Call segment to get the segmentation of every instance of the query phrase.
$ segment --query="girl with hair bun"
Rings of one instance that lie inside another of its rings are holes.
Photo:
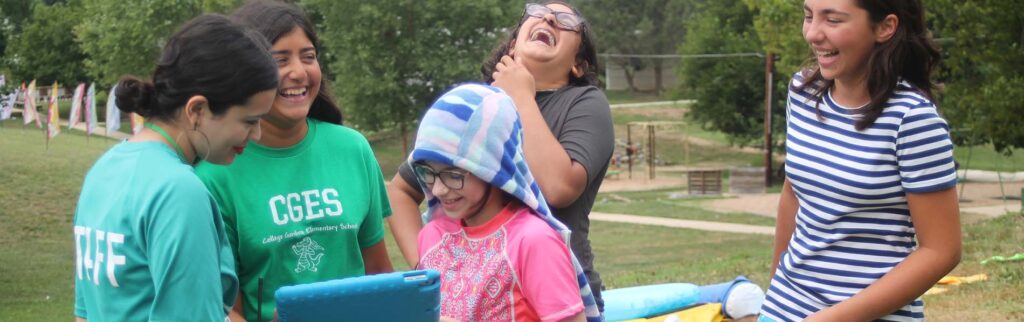
[[[167,42],[152,74],[152,81],[127,76],[119,82],[115,95],[120,109],[142,115],[148,121],[142,131],[104,153],[86,175],[75,213],[73,234],[76,249],[75,284],[75,315],[78,320],[111,321],[223,321],[236,296],[238,287],[233,258],[218,208],[213,198],[194,172],[193,165],[201,160],[212,163],[228,164],[241,154],[249,141],[260,138],[260,120],[270,109],[278,83],[276,67],[268,52],[269,45],[262,37],[219,15],[202,15],[184,24]]]

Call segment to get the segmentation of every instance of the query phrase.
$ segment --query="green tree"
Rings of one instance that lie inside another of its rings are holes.
[[[808,45],[802,35],[802,23],[803,19],[802,0],[744,0],[750,10],[754,12],[754,28],[761,42],[762,50],[767,54],[773,55],[774,63],[772,101],[772,121],[773,143],[777,147],[781,147],[786,130],[785,117],[786,102],[788,97],[788,86],[793,74],[806,67],[811,53]]]
[[[40,84],[49,84],[55,81],[67,84],[85,81],[86,75],[81,62],[85,57],[75,40],[71,30],[81,20],[74,3],[59,3],[52,5],[38,3],[33,6],[31,18],[25,20],[20,34],[12,38],[6,54],[12,75],[12,80],[20,80],[37,79]]]
[[[458,83],[479,80],[480,64],[509,26],[517,22],[520,5],[497,0],[446,1],[438,0],[384,0],[371,2],[351,0],[307,0],[304,4],[323,18],[322,41],[332,55],[331,70],[335,73],[334,88],[344,106],[347,120],[356,126],[368,130],[397,128],[404,132],[412,126],[427,106],[446,89]]]
[[[156,60],[167,38],[184,22],[204,12],[226,12],[238,4],[240,0],[156,0],[134,1],[108,0],[81,0],[83,4],[83,20],[74,30],[86,56],[85,65],[89,74],[101,83],[112,84],[123,74],[131,74],[145,77],[151,74]]]
[[[23,21],[32,15],[31,9],[33,0],[5,0],[0,3],[0,58],[6,57],[5,51],[11,42],[10,38],[14,37],[14,35],[20,34],[22,30],[21,26]],[[0,59],[0,70],[3,70],[2,66],[7,65]]]
[[[948,120],[954,131],[954,140],[964,144],[993,144],[996,149],[1009,154],[1012,148],[1024,148],[1024,91],[1024,13],[1020,10],[1018,1],[1006,0],[986,0],[968,1],[934,0],[927,3],[936,37],[941,38],[945,59],[940,76],[946,87],[940,98],[939,110]]]
[[[598,49],[604,54],[621,55],[626,57],[614,56],[604,58],[604,63],[614,64],[624,70],[627,82],[631,91],[637,91],[633,78],[637,71],[650,67],[656,72],[656,92],[662,91],[662,73],[665,60],[634,57],[627,57],[631,55],[672,54],[687,35],[685,22],[692,12],[692,2],[688,0],[592,0],[581,3],[580,7],[595,32]]]
[[[758,140],[763,136],[764,59],[750,56],[745,57],[683,58],[677,70],[680,82],[679,88],[681,95],[696,99],[697,103],[692,106],[687,116],[697,121],[705,128],[725,132],[733,143],[744,144]],[[695,11],[687,21],[687,40],[679,49],[679,53],[685,55],[712,53],[750,53],[762,51],[761,43],[753,27],[753,12],[740,0],[709,0],[696,3]]]
[[[1024,13],[1017,9],[1017,2],[1010,0],[981,0],[977,1],[934,0],[926,2],[927,20],[943,52],[944,60],[935,77],[946,86],[938,95],[939,112],[947,119],[953,131],[953,138],[959,144],[993,144],[997,150],[1009,153],[1011,148],[1024,148],[1024,126],[1020,125],[1024,111]],[[744,0],[756,12],[755,25],[766,51],[781,55],[777,65],[777,88],[785,89],[784,82],[805,63],[810,54],[801,36],[801,0]],[[785,103],[776,99],[777,104]]]
[[[803,0],[744,0],[748,7],[755,12],[754,25],[758,36],[761,41],[764,52],[771,53],[776,56],[775,68],[777,72],[777,79],[781,84],[783,89],[792,75],[805,65],[811,53],[807,44],[802,35]]]

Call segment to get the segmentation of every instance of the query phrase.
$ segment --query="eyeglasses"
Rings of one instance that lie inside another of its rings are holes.
[[[458,190],[462,189],[464,185],[465,173],[450,170],[434,171],[428,166],[424,164],[417,163],[412,166],[419,180],[431,187],[435,183],[437,178],[440,177],[442,183],[447,187],[453,190]]]
[[[527,3],[525,7],[524,16],[529,16],[543,19],[548,14],[554,14],[557,28],[569,31],[578,32],[582,29],[582,24],[585,22],[583,18],[573,13],[556,11],[546,6],[534,3]]]

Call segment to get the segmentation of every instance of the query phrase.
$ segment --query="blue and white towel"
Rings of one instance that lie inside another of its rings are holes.
[[[408,162],[423,161],[432,161],[461,168],[517,198],[536,213],[554,229],[559,232],[568,247],[570,231],[566,226],[554,218],[542,194],[527,165],[522,148],[522,128],[517,110],[510,97],[499,88],[476,84],[465,84],[457,87],[442,95],[425,114],[420,124],[414,149]],[[589,322],[603,321],[581,266],[573,253],[571,257],[585,308],[585,314]],[[431,194],[431,190],[423,186],[428,202],[427,215],[437,213],[439,200]]]

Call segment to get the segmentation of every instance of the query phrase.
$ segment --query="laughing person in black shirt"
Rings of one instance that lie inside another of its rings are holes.
[[[589,214],[607,169],[614,147],[614,132],[608,100],[596,86],[598,71],[596,50],[588,24],[578,10],[561,1],[548,1],[543,4],[527,4],[523,16],[507,38],[482,65],[481,72],[486,82],[507,92],[512,98],[520,114],[523,130],[525,155],[540,188],[555,216],[572,230],[571,248],[583,266],[598,305],[603,312],[603,302],[600,295],[602,283],[599,275],[594,269],[594,258],[589,239]],[[388,220],[402,253],[412,268],[417,264],[417,235],[423,225],[418,207],[424,196],[409,165],[403,162],[398,173],[388,186],[388,194],[394,213]]]

